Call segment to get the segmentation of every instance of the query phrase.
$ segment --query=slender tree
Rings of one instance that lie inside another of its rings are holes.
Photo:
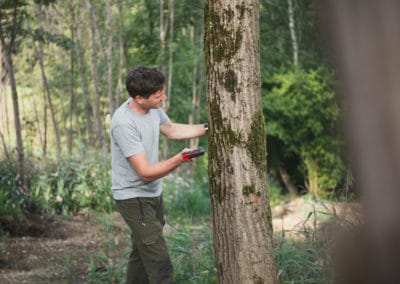
[[[294,14],[293,1],[291,0],[287,0],[288,4],[288,8],[289,28],[292,42],[293,56],[293,63],[296,67],[298,65],[299,61],[299,57],[298,55],[299,51],[297,37],[295,27],[295,18]]]
[[[94,89],[95,100],[93,106],[93,112],[96,135],[98,148],[101,149],[105,146],[103,126],[101,114],[100,100],[101,94],[100,78],[99,74],[98,53],[99,48],[101,52],[104,56],[104,50],[102,42],[98,32],[98,28],[95,11],[95,8],[93,4],[93,0],[88,0],[88,7],[89,11],[91,26],[91,36],[92,42],[91,49],[91,57],[90,64]],[[96,38],[98,39],[96,42]],[[105,56],[102,57],[105,58]]]
[[[39,63],[40,70],[42,82],[42,84],[50,110],[51,116],[54,132],[56,142],[56,146],[57,152],[56,150],[57,159],[59,160],[61,156],[61,150],[62,152],[61,143],[61,137],[58,122],[56,118],[56,114],[54,105],[48,81],[44,64],[44,50],[43,43],[39,41],[37,48],[35,43],[34,45],[35,55]],[[43,12],[40,6],[36,6],[36,18],[38,19],[39,27],[44,20]]]
[[[94,145],[94,134],[92,124],[92,117],[91,106],[92,104],[90,98],[89,86],[88,81],[86,74],[86,70],[85,51],[87,37],[83,36],[86,34],[86,25],[79,25],[78,24],[80,20],[75,14],[76,13],[71,13],[72,26],[74,30],[74,34],[76,35],[76,46],[78,57],[77,55],[77,60],[79,72],[79,79],[82,91],[83,108],[85,127],[87,134],[89,145]],[[79,10],[83,7],[78,6],[80,8],[73,11]],[[80,28],[78,30],[78,25]],[[81,3],[77,4],[80,5]]]
[[[109,112],[111,116],[113,114],[116,106],[113,91],[113,61],[114,31],[114,21],[112,9],[112,5],[111,0],[106,0],[106,21],[108,37],[107,54],[107,63],[106,61],[107,71],[106,73],[107,77],[107,91],[109,103]]]
[[[277,271],[273,248],[273,237],[267,185],[266,146],[266,137],[261,99],[259,44],[259,2],[255,0],[220,0],[216,1],[208,0],[205,7],[205,43],[208,109],[210,126],[209,147],[209,167],[210,189],[213,217],[213,231],[216,263],[219,283],[277,283]]]
[[[16,135],[18,160],[17,158],[18,166],[18,181],[21,185],[25,185],[24,156],[24,149],[20,117],[20,112],[19,101],[15,76],[13,57],[12,53],[16,47],[17,43],[16,42],[18,34],[21,32],[21,28],[23,16],[22,9],[24,3],[17,1],[3,1],[0,5],[0,42],[6,70],[9,77],[13,104],[15,129]]]

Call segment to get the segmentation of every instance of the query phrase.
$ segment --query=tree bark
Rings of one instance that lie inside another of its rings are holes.
[[[355,169],[355,179],[362,196],[368,230],[363,236],[371,240],[367,250],[357,252],[363,255],[361,267],[368,261],[373,263],[373,269],[350,270],[366,281],[362,283],[400,283],[400,271],[398,267],[398,257],[400,253],[400,190],[400,127],[400,98],[399,94],[400,84],[400,58],[398,54],[400,47],[400,29],[398,12],[400,8],[400,2],[393,0],[378,1],[368,0],[331,0],[319,2],[321,17],[329,42],[330,50],[337,68],[337,73],[342,81],[343,99],[346,106],[346,127],[350,146],[352,150],[351,154]]]
[[[207,0],[205,10],[205,40],[208,110],[210,126],[209,145],[209,167],[210,191],[213,215],[213,232],[218,283],[277,283],[277,271],[273,248],[273,236],[267,188],[266,137],[262,108],[259,48],[259,2],[255,0],[221,0],[215,1]]]

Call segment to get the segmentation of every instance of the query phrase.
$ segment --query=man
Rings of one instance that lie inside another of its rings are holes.
[[[165,240],[162,234],[164,222],[162,190],[162,178],[185,162],[181,153],[190,149],[185,149],[165,161],[158,161],[159,132],[171,139],[184,139],[197,137],[206,134],[207,130],[206,124],[191,125],[172,123],[164,111],[160,108],[163,101],[167,99],[165,92],[165,76],[157,69],[145,67],[138,67],[130,72],[126,79],[126,88],[131,98],[122,104],[113,115],[110,126],[112,165],[112,191],[117,207],[123,218],[132,231],[132,249],[129,259],[127,274],[127,283],[173,283],[172,266]]]

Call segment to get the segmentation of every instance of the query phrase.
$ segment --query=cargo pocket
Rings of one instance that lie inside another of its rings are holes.
[[[144,206],[146,206],[144,201],[139,198],[137,198],[139,204],[140,212],[140,221],[141,225],[140,232],[142,242],[144,245],[149,246],[153,244],[156,244],[161,238],[162,240],[162,226],[159,222],[155,217],[154,214],[149,214],[148,210],[145,210]]]

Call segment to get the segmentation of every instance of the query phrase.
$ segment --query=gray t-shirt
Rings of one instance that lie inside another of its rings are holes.
[[[152,164],[158,162],[159,131],[159,127],[168,120],[168,116],[161,108],[157,109],[151,109],[148,113],[143,115],[135,112],[128,105],[131,100],[130,98],[116,110],[112,118],[110,126],[112,165],[112,190],[114,199],[119,200],[127,199],[137,197],[156,197],[160,195],[162,191],[162,179],[158,179],[150,182],[144,182],[130,164],[127,158],[145,151],[149,163]]]

